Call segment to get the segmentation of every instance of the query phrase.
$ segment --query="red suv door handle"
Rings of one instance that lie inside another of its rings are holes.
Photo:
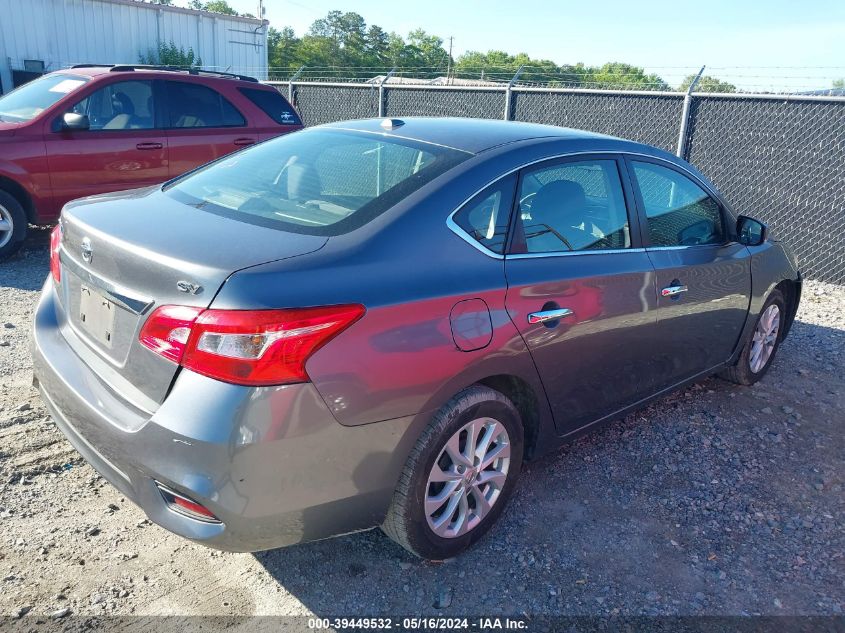
[[[244,137],[246,138],[238,138],[234,140],[234,144],[238,146],[244,146],[253,144],[256,142],[255,139]]]
[[[158,142],[147,142],[143,143],[138,143],[135,147],[139,150],[157,150],[163,148],[163,144]]]

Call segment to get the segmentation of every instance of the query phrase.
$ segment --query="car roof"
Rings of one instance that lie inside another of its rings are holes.
[[[256,88],[272,87],[263,85],[254,78],[232,74],[198,69],[190,71],[186,69],[172,68],[162,66],[136,65],[129,64],[119,65],[79,64],[66,69],[55,70],[51,74],[74,75],[92,78],[100,77],[106,75],[124,78],[134,74],[151,74],[160,78],[183,79],[198,79],[202,81],[233,81]]]
[[[352,120],[326,124],[318,127],[358,131],[383,134],[439,145],[475,154],[502,145],[526,140],[543,138],[575,140],[598,139],[624,142],[614,137],[580,130],[525,122],[452,117],[394,117],[389,119],[381,118]]]

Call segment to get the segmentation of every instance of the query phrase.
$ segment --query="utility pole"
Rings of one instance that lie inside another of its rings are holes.
[[[452,54],[453,40],[453,36],[449,36],[449,47],[447,65],[447,84],[451,84],[451,70]]]

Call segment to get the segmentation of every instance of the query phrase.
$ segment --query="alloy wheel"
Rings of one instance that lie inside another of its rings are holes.
[[[428,524],[434,533],[443,538],[456,538],[474,529],[490,511],[499,498],[507,479],[511,452],[510,438],[504,425],[491,418],[486,417],[472,420],[450,437],[432,467],[426,486],[425,513]]]
[[[752,372],[759,373],[765,366],[775,349],[780,325],[780,308],[773,302],[763,313],[758,321],[752,340],[751,350],[749,356],[749,365]]]
[[[11,213],[4,207],[0,204],[0,248],[6,246],[12,238],[14,230],[14,226]]]

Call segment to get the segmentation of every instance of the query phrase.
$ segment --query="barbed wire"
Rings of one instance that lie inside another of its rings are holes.
[[[658,66],[610,68],[579,65],[556,67],[538,64],[467,65],[455,63],[447,74],[445,59],[439,63],[422,65],[319,65],[302,67],[297,64],[261,66],[202,65],[203,70],[239,73],[277,81],[288,81],[296,74],[299,82],[369,83],[378,84],[390,73],[388,84],[495,85],[510,83],[520,67],[521,74],[515,86],[533,87],[668,91],[675,91],[687,83],[690,76],[698,73],[701,67],[664,65]],[[832,94],[842,89],[834,87],[834,81],[845,77],[845,66],[774,66],[707,66],[704,73],[732,85],[737,93],[795,94],[812,93]],[[53,61],[46,65],[45,71],[65,69],[79,62]],[[24,60],[10,59],[11,67],[19,70],[24,68]],[[719,91],[721,87],[704,84],[698,89]],[[185,64],[176,68],[190,69]],[[730,90],[730,86],[721,89]]]

